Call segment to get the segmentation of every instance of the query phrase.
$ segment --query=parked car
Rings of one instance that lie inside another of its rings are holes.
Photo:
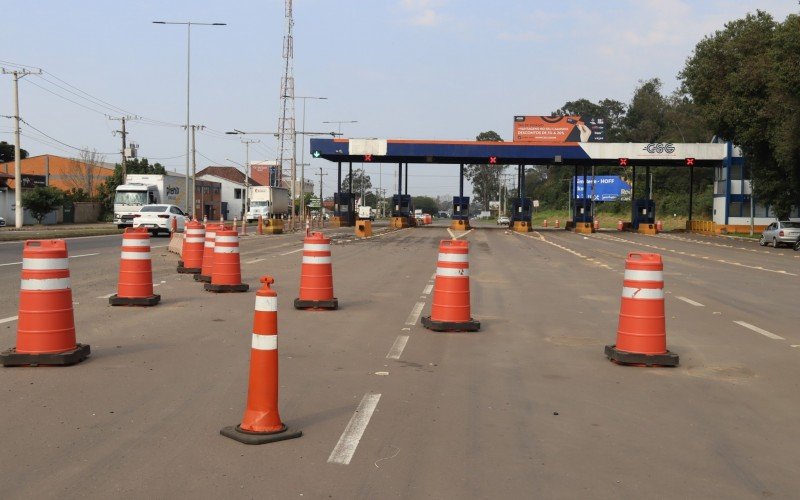
[[[133,227],[144,227],[148,229],[151,234],[156,235],[161,232],[165,232],[170,236],[172,225],[172,219],[176,220],[178,233],[183,231],[188,218],[178,206],[170,205],[154,204],[156,205],[146,205],[141,208],[138,214],[134,214]]]
[[[497,225],[509,225],[510,223],[510,219],[508,216],[502,215],[497,218]]]
[[[800,251],[800,238],[798,238],[798,239],[795,243],[793,248],[794,248],[795,251]]]
[[[6,222],[4,218],[0,216],[0,227],[2,227],[6,225]]]
[[[771,243],[775,249],[782,244],[789,246],[795,245],[800,237],[800,222],[784,221],[777,221],[768,225],[762,233],[759,243],[762,247]]]

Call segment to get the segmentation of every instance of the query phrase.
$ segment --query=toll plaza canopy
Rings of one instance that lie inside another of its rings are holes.
[[[503,164],[536,165],[560,164],[571,165],[659,166],[711,167],[742,162],[741,152],[729,143],[639,143],[563,142],[541,143],[497,142],[399,139],[341,139],[311,138],[310,148],[314,157],[336,162],[367,162],[431,164]]]

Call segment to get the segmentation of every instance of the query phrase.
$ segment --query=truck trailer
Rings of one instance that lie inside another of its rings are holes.
[[[265,219],[274,218],[280,218],[288,214],[289,210],[289,193],[287,189],[283,188],[268,186],[251,186],[249,192],[249,197],[250,205],[249,209],[246,213],[247,222],[253,222],[260,216]]]
[[[152,204],[169,204],[183,206],[185,199],[185,177],[177,174],[128,174],[125,183],[120,185],[116,188],[114,203],[114,223],[120,228],[132,226],[134,216],[139,213],[142,206]]]

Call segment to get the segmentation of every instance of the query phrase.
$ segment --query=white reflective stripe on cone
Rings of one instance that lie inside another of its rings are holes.
[[[202,243],[204,242],[204,238],[200,237],[187,237],[183,240],[187,243]]]
[[[623,287],[622,296],[623,298],[636,299],[664,299],[664,294],[663,289],[659,288],[655,289],[643,288]]]
[[[128,260],[148,260],[152,257],[150,252],[129,252],[121,251],[121,259]]]
[[[311,251],[330,251],[332,245],[328,244],[315,244],[305,243],[304,246],[304,250]]]
[[[624,273],[624,280],[641,281],[648,281],[663,282],[663,271],[656,271],[638,270],[626,269]]]
[[[469,268],[447,268],[437,267],[436,272],[437,276],[454,277],[469,277]]]
[[[202,229],[187,229],[186,232],[187,235],[204,235],[205,233],[206,232]]]
[[[277,312],[277,297],[263,296],[256,296],[255,307],[255,311],[268,312]]]
[[[218,243],[235,243],[239,241],[238,236],[216,236],[215,238],[215,242]]]
[[[330,256],[306,256],[304,255],[302,259],[302,264],[329,264],[333,261]]]
[[[277,335],[264,335],[253,333],[252,336],[252,341],[251,345],[252,349],[261,350],[277,350]]]
[[[68,259],[64,258],[23,258],[22,268],[26,270],[64,270],[68,269]]]
[[[133,239],[123,238],[122,246],[137,247],[150,247],[150,242],[149,238],[147,239]]]
[[[215,246],[214,242],[212,240],[211,242],[207,241],[206,241],[204,245],[205,248],[214,248]]]
[[[215,246],[214,248],[214,252],[217,253],[223,253],[227,254],[234,253],[238,254],[240,251],[239,247],[227,247]]]
[[[439,253],[438,256],[438,261],[443,262],[468,262],[469,258],[468,254]]]
[[[21,279],[21,289],[24,290],[34,291],[41,290],[61,290],[70,288],[70,278],[52,278],[48,279]]]

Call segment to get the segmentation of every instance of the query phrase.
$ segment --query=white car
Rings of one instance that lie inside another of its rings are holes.
[[[133,223],[133,227],[144,227],[148,229],[151,234],[156,235],[160,232],[165,232],[170,236],[172,225],[172,219],[176,220],[177,228],[178,232],[183,232],[188,217],[183,213],[181,209],[174,205],[168,205],[156,204],[154,205],[146,205],[141,208],[138,214],[134,215]]]
[[[508,216],[502,215],[497,218],[497,225],[510,225],[510,219]]]

